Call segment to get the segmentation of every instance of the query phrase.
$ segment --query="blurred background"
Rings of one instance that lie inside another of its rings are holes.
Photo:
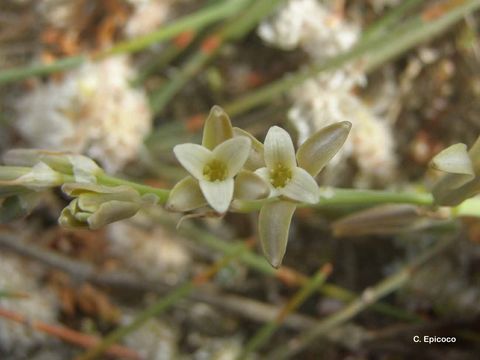
[[[317,179],[321,186],[398,191],[428,189],[437,176],[427,171],[430,159],[442,149],[459,141],[470,146],[480,133],[480,17],[478,1],[320,0],[1,0],[0,9],[0,152],[25,147],[82,153],[96,160],[108,173],[153,186],[170,188],[186,174],[172,155],[175,144],[199,141],[204,118],[214,104],[222,106],[235,124],[262,139],[271,125],[281,125],[291,133],[297,146],[317,130],[337,121],[350,121],[354,125],[346,144]],[[59,191],[45,192],[38,207],[26,218],[0,225],[0,358],[5,359],[71,359],[90,347],[82,336],[95,341],[133,320],[150,305],[173,294],[177,295],[159,316],[151,316],[143,326],[120,337],[121,353],[106,355],[115,358],[176,359],[207,359],[266,358],[281,346],[319,324],[325,327],[294,359],[400,359],[411,357],[430,359],[477,359],[480,353],[480,224],[474,218],[458,221],[424,218],[414,206],[381,208],[362,221],[362,227],[337,221],[361,208],[342,206],[298,210],[292,224],[284,265],[279,271],[269,267],[256,244],[256,214],[229,214],[223,219],[192,219],[175,228],[179,217],[154,208],[98,231],[61,229],[56,219],[69,200]],[[310,282],[318,269],[327,280],[295,309],[290,307],[300,286]],[[441,239],[455,239],[447,251],[438,251],[420,266],[407,265]],[[408,279],[380,300],[381,281],[390,281],[407,268]],[[455,336],[456,343],[416,344],[412,339],[414,335]],[[255,343],[264,324],[275,327],[268,339]],[[362,307],[341,319],[337,318],[352,300]],[[193,288],[180,297],[177,290],[193,279]],[[374,292],[373,305],[368,302],[369,289]],[[54,326],[53,332],[38,324]],[[239,244],[251,246],[239,252]]]

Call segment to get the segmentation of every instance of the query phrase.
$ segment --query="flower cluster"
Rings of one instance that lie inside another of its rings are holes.
[[[263,144],[251,134],[241,129],[233,127],[227,114],[219,106],[214,106],[205,122],[201,145],[188,143],[175,146],[173,150],[178,162],[190,173],[170,190],[152,188],[110,177],[89,158],[68,153],[26,149],[13,150],[4,155],[5,166],[0,167],[0,222],[24,215],[37,203],[39,192],[49,188],[61,186],[64,193],[72,199],[69,205],[63,209],[58,222],[63,226],[97,229],[113,222],[132,217],[143,208],[150,205],[164,204],[167,210],[188,213],[184,218],[198,216],[222,216],[229,211],[246,212],[259,210],[258,231],[264,254],[273,267],[280,266],[286,249],[290,224],[293,215],[298,205],[314,205],[320,201],[320,190],[314,178],[341,148],[346,140],[352,125],[348,122],[338,122],[321,129],[308,138],[296,151],[289,133],[277,126],[270,127]]]
[[[296,208],[300,203],[315,204],[320,200],[320,191],[314,178],[337,152],[345,142],[351,127],[350,122],[339,122],[324,128],[314,134],[303,143],[296,153],[292,140],[287,132],[278,126],[274,126],[269,129],[263,145],[248,132],[233,127],[227,114],[220,107],[213,107],[205,124],[202,145],[192,144],[176,145],[174,152],[179,162],[191,174],[174,185],[166,205],[168,210],[184,212],[209,207],[219,214],[224,214],[230,209],[241,210],[242,201],[264,199],[259,216],[259,231],[260,239],[265,256],[274,267],[280,266],[285,253],[291,219]]]

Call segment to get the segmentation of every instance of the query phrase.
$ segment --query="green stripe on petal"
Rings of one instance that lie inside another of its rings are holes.
[[[177,211],[182,212],[194,210],[207,204],[206,200],[201,191],[198,181],[191,176],[187,176],[176,184],[169,193],[169,197],[167,201],[166,208],[171,211]]]
[[[279,190],[282,195],[292,200],[313,204],[317,203],[319,200],[319,189],[317,184],[314,178],[305,170],[301,168],[297,167],[292,170],[292,178],[285,187]]]
[[[323,128],[307,139],[299,148],[296,156],[299,166],[303,168],[313,176],[316,176],[341,148],[346,141],[352,125],[350,122],[345,121],[343,122],[339,122]]]
[[[252,172],[243,170],[237,176],[235,180],[234,194],[234,198],[244,200],[254,200],[268,197],[270,190],[270,186],[263,178],[256,174]]]
[[[239,137],[237,138],[229,139],[216,147],[213,151],[213,155],[215,159],[221,161],[226,165],[227,169],[226,178],[231,178],[237,174],[241,170],[247,159],[249,155],[251,142],[248,138],[244,137]]]
[[[203,169],[206,164],[212,157],[211,151],[200,145],[188,143],[175,146],[173,150],[178,160],[185,169],[193,176],[198,179],[203,179]]]
[[[217,106],[213,106],[208,117],[205,122],[203,133],[202,145],[208,149],[213,150],[216,146],[229,139],[233,137],[233,130],[229,116],[225,112],[221,107]]]
[[[231,178],[221,181],[216,181],[212,182],[204,180],[199,180],[200,187],[204,196],[211,207],[217,212],[221,214],[225,213],[228,209],[233,197],[234,186],[234,182],[233,178]]]
[[[268,168],[273,168],[280,164],[285,167],[292,168],[296,166],[295,152],[293,143],[289,134],[283,129],[277,126],[272,126],[269,130],[266,136],[264,144],[264,154],[265,162]]]
[[[278,268],[281,264],[285,253],[288,240],[289,229],[292,217],[296,207],[294,203],[286,201],[275,201],[277,202],[267,203],[261,208],[259,218],[259,233],[263,251],[266,258],[273,267]]]

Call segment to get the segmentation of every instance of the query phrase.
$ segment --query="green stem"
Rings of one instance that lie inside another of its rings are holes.
[[[151,94],[151,106],[154,113],[160,113],[170,101],[188,82],[193,77],[218,53],[222,45],[229,41],[235,40],[243,36],[255,26],[262,18],[270,13],[278,4],[281,0],[272,0],[268,1],[256,1],[248,8],[239,17],[223,26],[220,30],[216,30],[204,39],[213,39],[217,42],[212,50],[206,51],[200,47],[197,52],[191,56],[175,76],[163,87]]]
[[[362,41],[369,40],[373,38],[391,30],[391,27],[397,25],[400,20],[410,11],[414,9],[420,5],[424,0],[405,0],[399,5],[394,8],[386,14],[379,20],[365,30],[362,35]]]
[[[411,278],[413,273],[430,260],[443,251],[453,243],[455,237],[450,237],[439,242],[422,254],[410,264],[405,267],[401,270],[383,280],[373,287],[367,289],[351,303],[341,310],[327,317],[321,321],[311,329],[302,334],[288,344],[279,347],[266,358],[270,359],[284,359],[289,358],[298,354],[316,339],[325,335],[329,332],[353,318],[361,312],[383,297],[397,290],[405,285]]]
[[[163,26],[158,30],[144,36],[122,42],[98,54],[94,59],[103,59],[109,56],[136,52],[144,49],[152,45],[172,38],[187,30],[197,30],[217,21],[235,14],[245,6],[251,0],[230,0],[222,3],[213,5],[186,16],[168,25]],[[36,64],[25,67],[21,67],[5,70],[0,72],[0,85],[34,76],[40,76],[77,67],[84,63],[88,57],[84,56],[76,56],[58,60],[51,64]]]
[[[168,198],[169,194],[169,190],[165,189],[157,188],[151,186],[140,184],[130,181],[118,178],[104,174],[97,176],[97,180],[99,184],[107,186],[115,186],[126,185],[131,187],[136,190],[142,195],[149,194],[153,194],[157,196],[159,204],[165,204]]]
[[[264,324],[246,344],[242,353],[237,359],[247,359],[249,354],[257,350],[269,340],[282,324],[284,318],[289,314],[293,312],[313,293],[324,283],[330,271],[331,267],[326,267],[328,268],[323,267],[301,287],[298,291],[282,310],[280,311],[275,319]]]
[[[147,321],[169,309],[192,292],[195,288],[201,285],[207,280],[213,276],[221,269],[244,252],[247,248],[245,244],[239,243],[237,247],[232,248],[225,256],[213,265],[199,277],[184,283],[173,290],[168,294],[142,312],[129,324],[113,331],[96,346],[88,351],[76,360],[91,360],[100,356],[110,347],[128,335],[134,332],[143,326]]]
[[[99,344],[78,358],[77,360],[91,360],[100,356],[110,347],[129,334],[137,330],[150,319],[169,309],[173,305],[191,293],[195,285],[190,281],[178,287],[160,300],[145,310],[129,324],[114,331],[110,334]]]
[[[391,203],[402,204],[410,204],[426,206],[433,206],[433,199],[432,195],[428,193],[410,192],[397,192],[377,190],[362,190],[350,189],[328,188],[323,188],[320,201],[316,204],[299,204],[299,207],[311,207],[319,209],[328,209],[329,207],[341,205],[353,205],[372,206]],[[235,200],[234,210],[241,213],[246,213],[260,210],[265,203],[271,201],[275,201],[275,199],[264,199],[260,200]]]
[[[282,94],[289,91],[293,87],[301,84],[306,80],[323,72],[335,70],[366,55],[364,67],[368,71],[372,71],[380,65],[424,41],[439,35],[467,14],[472,12],[480,7],[478,0],[468,0],[459,3],[437,18],[426,21],[419,15],[408,21],[398,29],[394,29],[383,36],[372,37],[366,41],[361,41],[352,49],[320,64],[311,65],[309,69],[295,73],[268,85],[223,106],[226,112],[233,116],[237,115],[264,103],[268,102]]]
[[[155,218],[159,223],[176,232],[189,238],[194,239],[203,245],[215,251],[226,253],[232,251],[232,248],[239,246],[239,242],[228,242],[213,235],[197,226],[190,223],[184,222],[178,230],[175,223],[163,216]],[[269,265],[265,258],[248,250],[239,255],[240,261],[252,269],[267,276],[277,277],[278,270]],[[350,301],[356,298],[357,294],[332,284],[325,284],[319,288],[319,292],[324,295],[344,302]],[[419,318],[398,308],[388,304],[379,303],[372,306],[372,309],[378,312],[401,320],[414,321],[419,321]]]

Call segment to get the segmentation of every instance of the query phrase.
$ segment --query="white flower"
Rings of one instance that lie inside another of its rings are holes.
[[[339,122],[326,127],[318,131],[305,141],[295,154],[292,141],[288,133],[279,127],[272,127],[267,134],[264,145],[264,156],[266,167],[258,169],[256,173],[270,184],[272,196],[279,196],[287,198],[265,203],[261,208],[258,220],[260,240],[265,255],[270,264],[276,268],[280,266],[286,250],[290,223],[299,201],[314,204],[319,201],[319,189],[313,177],[319,173],[343,145],[351,128],[351,122]]]
[[[264,144],[264,155],[266,166],[254,172],[268,182],[271,186],[271,196],[283,196],[291,200],[313,204],[318,202],[319,198],[319,193],[318,186],[312,175],[302,168],[298,167],[293,144],[289,134],[280,127],[274,126],[269,129]]]
[[[213,209],[219,213],[225,213],[232,201],[234,189],[234,177],[243,167],[250,153],[251,141],[246,137],[238,137],[224,141],[211,150],[201,145],[193,144],[184,144],[175,146],[173,150],[178,160],[185,169],[195,178],[199,181],[200,188],[206,200]]]

